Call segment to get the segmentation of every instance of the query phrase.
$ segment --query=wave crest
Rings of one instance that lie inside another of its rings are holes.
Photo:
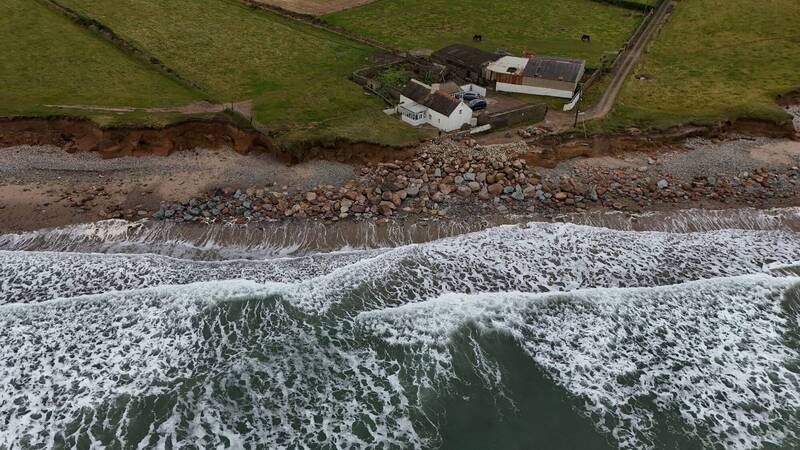
[[[752,448],[800,442],[800,378],[792,366],[799,360],[798,348],[787,345],[787,335],[797,334],[800,311],[783,307],[784,293],[800,284],[800,279],[776,279],[764,275],[702,281],[667,287],[626,289],[596,289],[567,293],[543,294],[505,293],[465,296],[452,294],[419,304],[363,313],[357,319],[364,328],[391,345],[411,348],[414,355],[419,355],[415,383],[433,386],[452,375],[451,339],[469,324],[484,333],[502,333],[512,336],[526,352],[558,385],[583,402],[585,413],[623,448],[670,447],[670,440],[663,441],[664,429],[677,423],[682,425],[683,438],[705,447]],[[492,367],[491,357],[484,356],[481,366]]]

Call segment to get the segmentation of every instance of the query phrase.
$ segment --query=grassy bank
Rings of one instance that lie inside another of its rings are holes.
[[[448,0],[379,0],[373,3],[325,16],[324,21],[401,48],[427,48],[436,49],[454,43],[473,44],[472,35],[480,33],[484,40],[476,45],[493,52],[501,48],[518,54],[526,51],[587,59],[590,65],[598,65],[605,52],[615,52],[632,33],[642,18],[640,13],[589,0],[526,0],[508,1],[462,0],[455,3]],[[583,33],[592,36],[592,43],[581,43]]]
[[[796,0],[773,0],[762,2],[743,0],[683,0],[678,3],[672,16],[626,84],[612,113],[607,119],[591,125],[594,129],[613,130],[631,126],[661,128],[688,123],[706,123],[739,118],[753,118],[775,121],[785,121],[789,116],[773,101],[777,95],[800,86],[800,11]],[[644,75],[647,79],[636,79]]]
[[[263,11],[253,10],[234,0],[199,1],[194,0],[61,0],[64,4],[108,26],[124,38],[158,58],[185,78],[193,81],[212,98],[221,102],[254,100],[254,119],[275,133],[279,140],[292,141],[308,139],[320,140],[341,138],[395,145],[407,144],[418,139],[420,132],[380,113],[384,106],[377,98],[365,94],[360,87],[348,80],[349,73],[365,63],[373,48]]]
[[[0,98],[0,116],[73,115],[79,115],[78,111],[44,106],[61,104],[148,107],[165,107],[187,104],[197,99],[195,94],[176,82],[163,76],[145,64],[120,52],[113,46],[36,1],[28,0],[3,0],[0,4]],[[147,123],[147,118],[131,117],[131,123]],[[110,118],[110,113],[96,116]]]

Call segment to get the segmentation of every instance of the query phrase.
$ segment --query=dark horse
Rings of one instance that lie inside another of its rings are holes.
[[[472,39],[476,42],[481,42],[482,40],[482,35],[478,34],[474,34]]]
[[[584,34],[581,38],[582,42],[591,42],[591,36],[589,35]]]

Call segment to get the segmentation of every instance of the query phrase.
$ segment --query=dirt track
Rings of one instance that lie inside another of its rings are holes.
[[[221,113],[228,109],[239,113],[243,116],[249,119],[252,115],[253,103],[252,99],[247,101],[226,103],[213,103],[205,101],[197,101],[184,106],[168,108],[141,108],[122,106],[114,107],[95,105],[65,105],[57,104],[53,105],[49,104],[43,105],[52,108],[58,108],[68,110],[103,111],[108,112],[133,112],[138,111],[142,112],[155,113],[174,112],[188,115],[192,114],[209,113]]]
[[[290,11],[298,13],[319,16],[359,6],[373,2],[375,0],[257,0],[261,3],[281,8]]]
[[[623,51],[620,61],[611,74],[612,80],[597,103],[592,106],[588,110],[578,113],[578,121],[583,122],[604,118],[610,113],[631,72],[639,61],[645,49],[658,33],[668,17],[674,6],[674,2],[670,0],[665,0],[653,12],[641,34],[634,38]],[[575,112],[563,112],[559,110],[551,110],[547,112],[546,125],[554,129],[561,130],[571,128],[575,122]]]
[[[674,6],[674,2],[666,0],[660,4],[658,9],[653,12],[653,18],[642,33],[626,50],[610,84],[596,105],[579,115],[579,121],[585,121],[603,118],[610,112],[625,82],[633,69],[640,59],[642,54],[648,45],[655,37],[668,17]]]

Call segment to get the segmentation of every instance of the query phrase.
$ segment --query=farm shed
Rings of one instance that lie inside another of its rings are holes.
[[[455,44],[443,48],[433,52],[432,57],[434,60],[446,65],[455,71],[460,78],[481,82],[486,80],[486,66],[499,58],[499,55],[493,54],[477,48],[460,44]]]
[[[501,91],[567,98],[571,99],[585,71],[585,61],[572,59],[546,56],[533,56],[528,58],[509,56],[505,56],[490,64],[487,68],[490,81],[496,81],[496,90]]]
[[[449,132],[460,129],[465,124],[470,124],[472,117],[472,111],[466,104],[447,93],[415,80],[411,80],[402,91],[397,109],[404,121],[412,125],[417,126],[427,123],[443,131]]]

